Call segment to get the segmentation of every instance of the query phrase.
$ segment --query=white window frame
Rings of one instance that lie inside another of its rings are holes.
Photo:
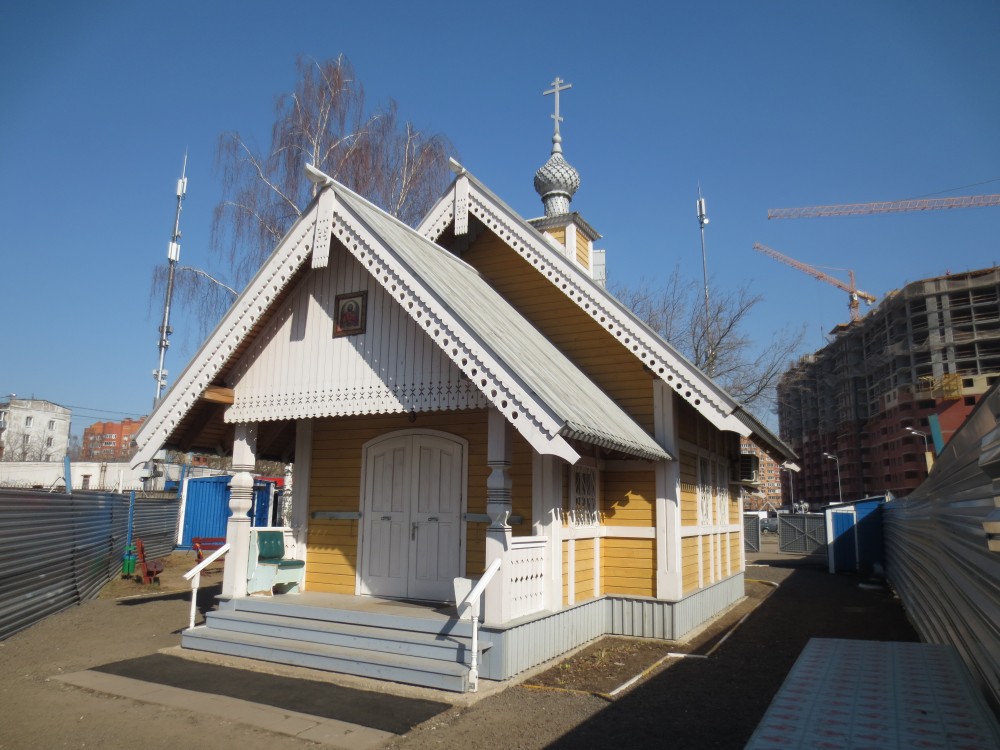
[[[715,490],[717,497],[717,517],[720,524],[729,522],[729,478],[728,474],[729,470],[727,464],[723,461],[716,461],[716,485]]]
[[[597,463],[584,459],[570,467],[569,496],[569,517],[573,526],[578,528],[597,527],[600,522],[600,479]]]
[[[26,416],[25,419],[25,423],[24,423],[26,428],[31,428],[33,425],[33,416]]]
[[[712,525],[713,498],[712,463],[711,459],[705,455],[698,455],[698,484],[697,488],[698,496],[698,523],[702,526],[708,526]]]

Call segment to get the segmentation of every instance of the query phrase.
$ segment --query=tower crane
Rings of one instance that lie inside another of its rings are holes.
[[[864,300],[869,304],[876,302],[876,297],[861,290],[857,289],[853,270],[848,270],[850,282],[846,283],[821,271],[814,267],[791,258],[777,251],[758,242],[754,242],[753,249],[759,252],[805,273],[819,280],[830,284],[850,294],[848,306],[849,306],[851,321],[860,321],[859,298]]]
[[[775,209],[768,209],[768,219],[810,218],[827,216],[858,215],[977,207],[1000,206],[1000,194],[942,198],[919,199],[885,202],[864,203]]]

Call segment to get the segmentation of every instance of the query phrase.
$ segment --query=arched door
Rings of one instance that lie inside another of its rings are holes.
[[[465,494],[465,447],[462,442],[440,433],[407,432],[391,435],[369,443],[364,449],[364,494],[362,554],[360,593],[379,596],[444,601],[453,600],[453,579],[462,574],[463,525],[461,516]]]

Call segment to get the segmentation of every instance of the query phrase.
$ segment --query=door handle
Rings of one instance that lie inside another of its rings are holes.
[[[411,541],[415,541],[417,526],[417,522],[413,521],[415,522],[411,522]]]

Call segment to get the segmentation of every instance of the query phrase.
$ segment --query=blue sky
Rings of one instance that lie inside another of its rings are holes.
[[[151,297],[150,274],[166,257],[182,158],[187,149],[189,185],[182,216],[181,262],[226,275],[222,260],[208,250],[211,213],[221,194],[214,161],[219,134],[232,129],[267,147],[275,97],[295,85],[295,57],[349,57],[373,104],[394,97],[404,118],[451,139],[464,165],[525,217],[542,213],[531,179],[550,149],[552,98],[540,95],[557,74],[574,86],[562,96],[564,154],[583,176],[573,205],[602,235],[612,282],[667,275],[678,261],[696,281],[702,274],[695,204],[699,184],[708,203],[708,262],[712,289],[733,289],[746,282],[765,297],[753,319],[755,337],[764,342],[785,326],[806,325],[805,353],[823,345],[823,332],[847,319],[846,294],[752,251],[755,240],[812,265],[856,271],[859,287],[880,297],[914,279],[994,265],[999,259],[1000,208],[767,222],[768,208],[900,199],[924,196],[1000,193],[1000,5],[993,0],[813,3],[797,1],[620,3],[332,2],[6,2],[0,5],[0,268],[0,394],[33,395],[74,408],[74,433],[97,419],[145,414],[152,406],[161,298]],[[197,320],[175,309],[173,342],[166,361],[172,384],[199,345]]]

